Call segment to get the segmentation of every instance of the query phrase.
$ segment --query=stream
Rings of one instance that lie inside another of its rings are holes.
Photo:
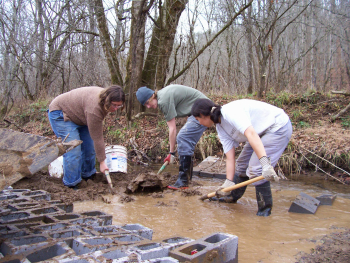
[[[155,198],[149,193],[141,193],[131,196],[136,200],[128,203],[119,203],[119,196],[108,196],[112,203],[108,204],[101,201],[74,202],[74,212],[82,212],[94,210],[102,211],[113,216],[113,225],[119,225],[139,223],[153,230],[153,241],[177,236],[197,239],[218,232],[232,234],[238,236],[238,260],[243,263],[258,262],[296,262],[295,257],[301,251],[308,253],[317,245],[316,240],[329,233],[350,227],[350,195],[349,186],[341,184],[337,182],[325,180],[315,172],[315,176],[294,180],[273,182],[271,186],[274,204],[271,216],[267,217],[260,217],[256,216],[257,207],[254,186],[249,185],[243,197],[235,204],[230,204],[199,200],[199,195],[183,197],[180,191],[164,190],[164,198]],[[325,194],[332,194],[337,196],[332,206],[320,205],[315,214],[304,214],[287,212],[292,203],[300,192],[315,197]],[[220,179],[194,176],[193,180],[201,184],[198,190],[204,194],[212,192],[224,181]],[[169,165],[165,170],[173,174],[178,174],[178,167]],[[154,171],[158,171],[160,167],[155,164]]]

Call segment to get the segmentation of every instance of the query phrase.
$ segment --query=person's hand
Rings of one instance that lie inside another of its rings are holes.
[[[279,181],[279,178],[276,173],[274,169],[271,164],[270,158],[266,156],[264,156],[259,159],[261,160],[259,160],[262,166],[262,175],[264,178],[265,179],[269,181]]]
[[[168,161],[171,165],[172,164],[175,162],[175,152],[172,152],[168,154],[168,155],[164,160],[164,162]]]
[[[100,162],[100,172],[104,173],[106,171],[104,170],[109,170],[108,166],[107,166],[105,161],[101,161],[103,162]]]
[[[216,195],[218,198],[230,195],[231,193],[231,191],[225,192],[222,191],[222,189],[235,185],[236,184],[232,181],[228,179],[226,179],[224,183],[216,190]]]

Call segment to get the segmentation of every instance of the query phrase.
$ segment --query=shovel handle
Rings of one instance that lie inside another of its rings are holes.
[[[263,176],[259,176],[241,183],[237,184],[234,185],[223,189],[220,191],[227,192],[237,189],[241,187],[246,186],[253,183],[261,180],[265,178]],[[213,193],[210,193],[201,197],[200,200],[204,200],[215,196],[216,194],[216,192],[211,192]]]
[[[162,166],[158,172],[157,174],[160,174],[165,168],[169,163],[169,161],[166,161]]]
[[[110,177],[109,170],[105,170],[105,175],[107,179],[107,181],[111,188],[113,188],[112,182]]]

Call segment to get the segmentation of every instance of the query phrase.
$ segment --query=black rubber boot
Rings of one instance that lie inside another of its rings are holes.
[[[248,186],[244,186],[244,187],[239,188],[231,191],[231,194],[227,196],[218,198],[219,197],[213,197],[209,199],[212,201],[217,201],[227,203],[236,203],[243,195],[244,194],[247,187]],[[233,181],[236,184],[244,182],[248,180],[250,178],[245,175],[245,174],[241,176],[238,175],[238,173],[235,173]]]
[[[268,216],[272,213],[271,212],[273,204],[270,183],[269,181],[255,187],[256,189],[256,195],[258,207],[258,211],[256,215],[261,216]]]
[[[180,156],[179,159],[180,163],[179,170],[179,175],[177,180],[174,185],[169,185],[168,188],[171,189],[175,190],[182,189],[187,189],[189,180],[192,179],[192,156]]]

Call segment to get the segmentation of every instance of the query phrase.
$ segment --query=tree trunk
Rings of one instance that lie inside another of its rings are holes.
[[[95,12],[97,19],[98,26],[100,34],[100,39],[107,62],[109,70],[111,76],[111,80],[112,84],[117,84],[123,87],[123,81],[117,57],[116,50],[112,46],[109,32],[108,28],[102,0],[95,0]]]
[[[169,66],[169,59],[173,49],[174,40],[178,24],[180,17],[188,2],[188,0],[166,0],[166,5],[160,7],[161,10],[159,16],[153,29],[151,41],[142,75],[142,84],[154,89],[160,89],[164,87],[167,73]]]

